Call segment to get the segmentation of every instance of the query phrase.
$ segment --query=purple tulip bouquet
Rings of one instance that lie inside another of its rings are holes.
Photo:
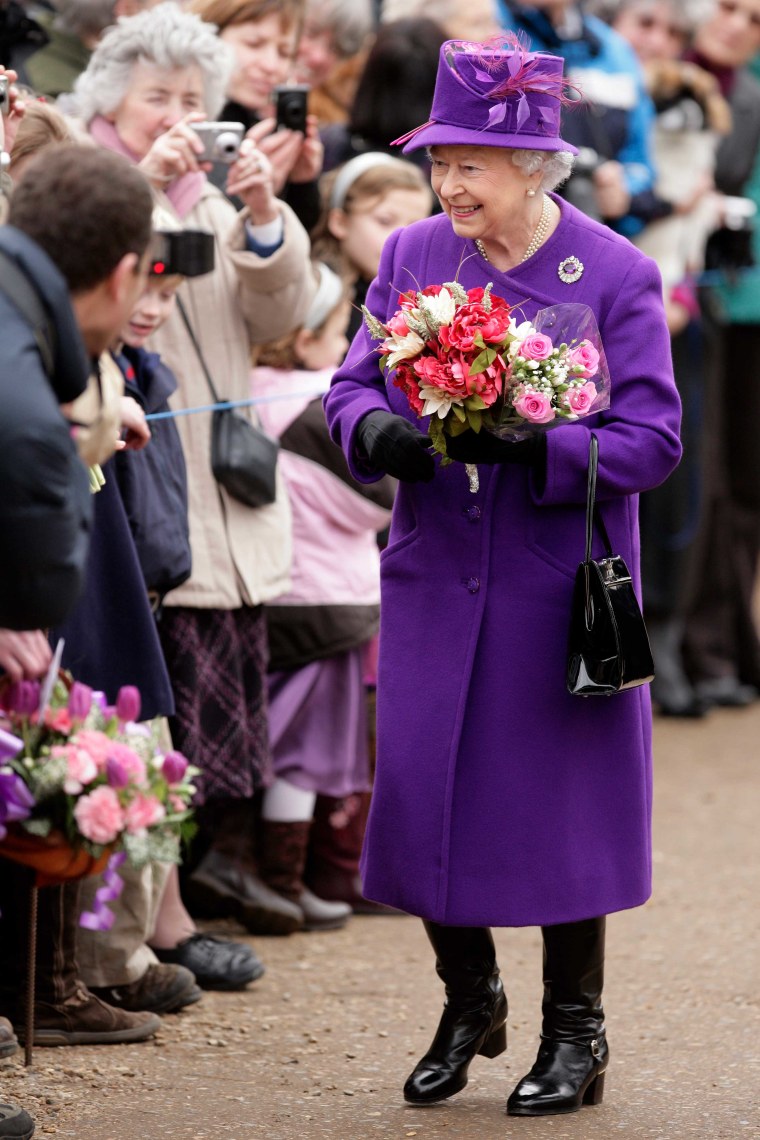
[[[138,868],[149,861],[179,862],[181,844],[194,830],[190,803],[195,790],[192,779],[198,773],[178,751],[164,752],[159,745],[159,724],[140,724],[140,693],[132,686],[121,688],[115,706],[108,706],[104,695],[59,673],[49,684],[28,680],[6,685],[0,694],[0,853],[9,826],[45,843],[58,834],[75,850],[83,850],[96,859],[108,850],[122,853]]]

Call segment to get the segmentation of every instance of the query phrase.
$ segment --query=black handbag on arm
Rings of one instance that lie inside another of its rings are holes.
[[[634,590],[630,573],[623,558],[613,553],[607,531],[595,502],[598,456],[598,439],[592,432],[590,444],[587,497],[585,558],[577,570],[573,596],[568,646],[567,687],[571,694],[581,696],[606,696],[651,682],[654,676],[653,661],[645,624]],[[592,544],[595,521],[604,544],[605,558],[592,559]]]
[[[211,435],[211,468],[216,481],[234,498],[251,507],[260,507],[274,503],[276,496],[276,469],[279,442],[269,436],[233,408],[216,409],[212,414]],[[222,403],[181,299],[177,296],[177,305],[208,384],[214,403]]]

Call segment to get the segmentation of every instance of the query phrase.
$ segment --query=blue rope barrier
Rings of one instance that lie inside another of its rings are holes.
[[[188,408],[148,414],[145,418],[148,422],[213,411],[246,407],[292,399],[313,398],[324,395],[324,389],[297,392],[279,393],[267,396],[256,397],[235,401],[227,401]]]

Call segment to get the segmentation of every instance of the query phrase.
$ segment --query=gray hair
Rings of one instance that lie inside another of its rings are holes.
[[[117,0],[55,0],[55,7],[57,14],[55,25],[63,31],[78,38],[98,35],[114,21],[114,11]]]
[[[374,17],[372,0],[307,0],[306,18],[308,22],[320,31],[329,31],[334,49],[345,60],[358,53],[364,45],[374,26]]]
[[[552,152],[527,149],[515,149],[511,151],[512,162],[529,175],[541,171],[541,190],[554,190],[571,175],[575,155],[568,151],[560,151]]]
[[[76,81],[71,109],[87,124],[97,115],[107,115],[118,107],[128,92],[135,64],[145,61],[167,71],[195,66],[200,68],[203,77],[205,112],[210,118],[216,117],[224,104],[227,85],[233,66],[232,54],[225,44],[220,41],[213,26],[203,22],[198,16],[185,12],[172,0],[120,21],[103,36],[84,71]]]

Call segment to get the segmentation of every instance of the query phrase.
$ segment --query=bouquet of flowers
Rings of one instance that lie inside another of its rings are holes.
[[[121,688],[115,707],[109,706],[103,695],[57,671],[46,682],[22,681],[6,685],[0,693],[0,855],[11,824],[14,833],[38,838],[41,847],[57,837],[96,859],[111,851],[123,852],[132,864],[139,867],[149,861],[180,862],[180,843],[194,832],[190,803],[195,790],[192,780],[197,772],[178,751],[163,751],[159,745],[159,722],[150,726],[137,723],[140,713],[140,693],[134,686]]]
[[[576,304],[559,305],[541,310],[534,321],[516,321],[513,308],[492,292],[492,286],[465,290],[458,282],[450,282],[400,294],[398,311],[384,324],[363,307],[365,322],[373,339],[380,340],[380,370],[387,375],[394,373],[393,384],[403,391],[418,417],[431,416],[428,432],[434,449],[448,462],[446,439],[470,429],[476,432],[486,429],[504,438],[522,439],[535,432],[572,422],[609,406],[609,375],[594,316],[588,306]]]

